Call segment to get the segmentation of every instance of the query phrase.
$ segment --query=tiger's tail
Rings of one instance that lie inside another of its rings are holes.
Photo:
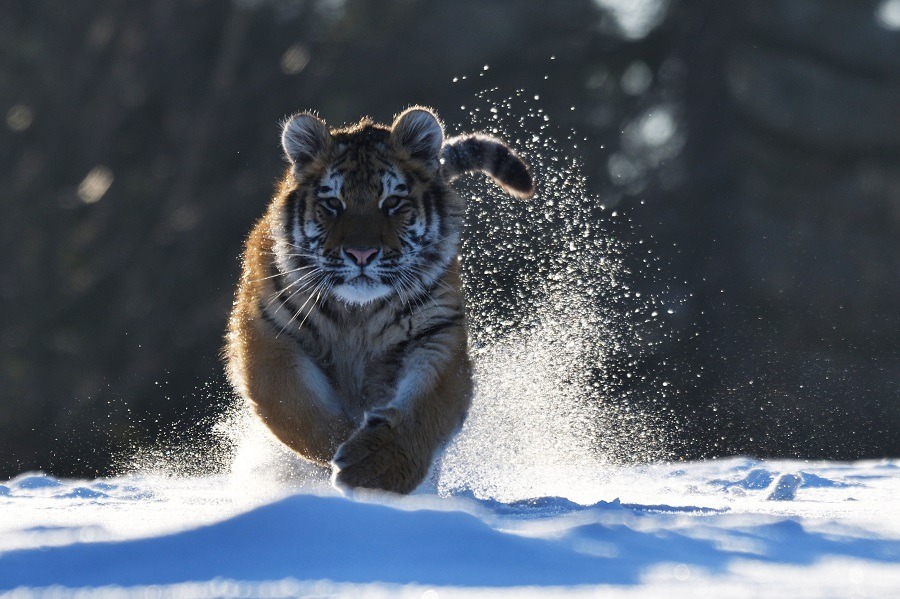
[[[441,150],[441,158],[443,173],[447,180],[451,181],[466,173],[480,171],[488,175],[501,187],[511,195],[521,198],[531,198],[534,193],[534,181],[526,164],[514,151],[501,141],[495,138],[479,134],[471,134],[451,138],[446,140]]]

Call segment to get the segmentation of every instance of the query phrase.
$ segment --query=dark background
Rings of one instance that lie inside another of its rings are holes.
[[[652,275],[635,259],[633,288],[677,296],[683,306],[669,322],[672,332],[632,370],[666,374],[679,392],[666,402],[646,404],[678,414],[680,458],[736,454],[847,459],[900,454],[900,0],[749,0],[441,1],[403,0],[67,1],[14,0],[0,4],[0,315],[0,478],[37,467],[62,476],[109,473],[116,454],[164,437],[193,434],[222,409],[228,396],[218,353],[238,271],[241,242],[266,203],[282,167],[277,122],[295,110],[314,108],[331,123],[352,122],[366,113],[383,122],[413,102],[434,106],[455,133],[465,129],[475,94],[488,88],[537,94],[561,140],[573,127],[584,139],[576,149],[591,189],[628,225],[600,224],[659,256]]]

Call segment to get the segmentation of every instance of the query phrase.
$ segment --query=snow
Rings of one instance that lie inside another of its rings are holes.
[[[856,462],[763,461],[735,458],[717,461],[605,467],[590,503],[579,503],[563,495],[501,500],[461,487],[448,491],[438,486],[407,498],[366,493],[344,498],[313,471],[278,479],[266,476],[265,468],[234,469],[225,475],[189,476],[144,472],[97,480],[62,480],[40,473],[27,473],[0,484],[0,596],[21,597],[292,597],[542,597],[900,597],[900,459]]]

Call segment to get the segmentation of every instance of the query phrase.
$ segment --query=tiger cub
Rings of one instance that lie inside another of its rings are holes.
[[[229,380],[267,426],[285,444],[308,461],[331,467],[335,484],[342,489],[371,488],[408,494],[424,479],[436,451],[462,424],[473,395],[472,367],[467,350],[467,333],[457,249],[466,206],[448,184],[462,174],[482,170],[511,195],[526,198],[533,194],[533,180],[524,162],[500,140],[478,134],[445,139],[442,124],[431,110],[416,106],[400,114],[389,127],[364,119],[352,127],[332,129],[311,113],[297,114],[283,126],[282,145],[290,165],[265,215],[254,227],[245,245],[242,274],[228,327],[225,352]]]

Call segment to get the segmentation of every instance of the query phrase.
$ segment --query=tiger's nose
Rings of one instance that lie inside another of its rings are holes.
[[[343,250],[353,258],[358,265],[363,266],[369,264],[374,258],[379,251],[379,248],[362,248],[348,247]]]

